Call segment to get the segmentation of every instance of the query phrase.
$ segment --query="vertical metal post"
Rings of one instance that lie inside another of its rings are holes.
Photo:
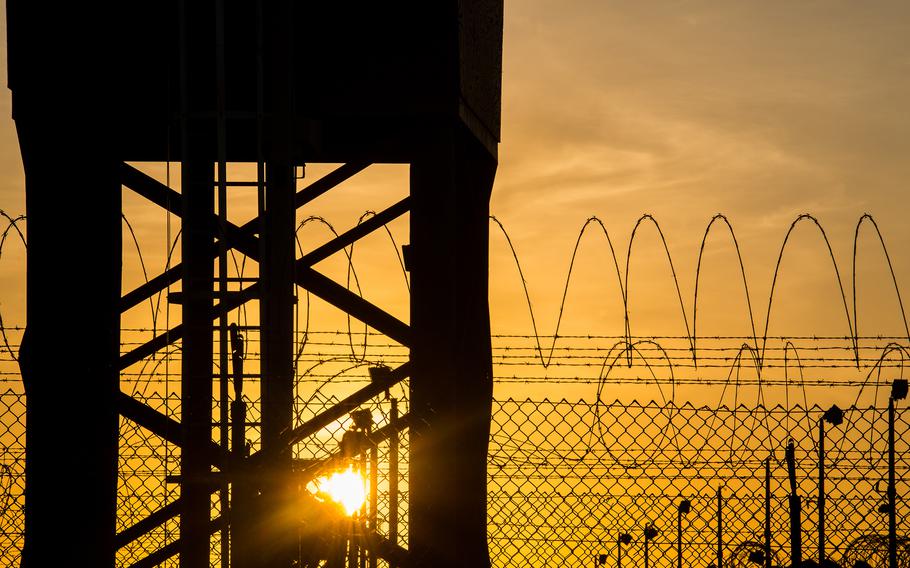
[[[645,568],[649,568],[650,564],[649,563],[649,543],[650,539],[645,536],[644,543],[644,564]]]
[[[617,568],[622,568],[622,541],[619,539],[617,539]]]
[[[294,204],[295,172],[291,158],[292,64],[292,3],[286,0],[261,3],[262,28],[269,31],[262,36],[262,100],[265,112],[262,144],[265,158],[265,179],[260,258],[260,312],[262,449],[275,452],[266,467],[267,479],[262,482],[259,526],[262,539],[259,549],[261,565],[273,568],[286,568],[291,565],[295,546],[293,535],[287,528],[293,521],[292,513],[285,505],[294,493],[290,478],[292,453],[290,448],[280,447],[282,435],[293,427],[294,372],[293,360],[293,313],[296,287],[294,278],[295,246],[294,236],[296,209]]]
[[[347,568],[358,568],[358,550],[356,538],[356,529],[357,519],[352,515],[348,523],[348,531],[349,539],[348,537],[347,562]]]
[[[717,563],[716,561],[717,568],[723,568],[723,522],[722,518],[723,510],[723,503],[722,488],[719,486],[717,490],[717,550]]]
[[[252,556],[251,545],[252,511],[251,511],[253,487],[249,479],[239,478],[234,480],[232,487],[230,518],[230,539],[232,568],[245,568],[250,565]],[[244,357],[244,342],[236,324],[230,324],[230,331],[232,358],[233,384],[234,399],[231,404],[231,446],[233,463],[238,468],[246,456],[246,405],[243,399]]]
[[[496,167],[495,161],[465,128],[454,124],[440,129],[426,144],[411,166],[411,332],[410,423],[409,550],[415,566],[486,568],[490,565],[487,537],[487,455],[492,407],[492,370],[488,294],[489,199]]]
[[[820,417],[819,422],[818,468],[818,495],[817,499],[818,513],[818,561],[821,566],[825,558],[825,473],[825,420]]]
[[[363,503],[357,516],[355,536],[358,547],[356,557],[358,562],[350,568],[366,568],[366,562],[365,533],[367,524],[368,516],[372,514],[372,508],[368,509],[371,505],[368,497]],[[364,486],[368,483],[366,478],[367,474],[368,454],[366,447],[361,446],[359,460],[359,478]],[[372,429],[372,420],[363,431],[364,437],[363,442],[370,444],[370,436]],[[365,495],[367,488],[363,487]]]
[[[209,543],[208,524],[211,506],[205,480],[211,471],[204,451],[211,439],[212,407],[212,363],[213,343],[211,314],[213,307],[213,264],[210,252],[213,243],[210,220],[213,214],[212,162],[189,159],[182,163],[182,182],[184,205],[182,247],[184,300],[182,321],[185,330],[182,348],[182,420],[185,442],[181,454],[181,550],[180,559],[182,568],[207,568],[209,564]]]
[[[764,568],[771,568],[771,471],[770,466],[771,458],[767,457],[764,463],[765,481],[764,510],[764,547],[765,553]]]
[[[789,500],[790,514],[791,566],[798,567],[802,563],[801,522],[801,499],[797,492],[797,488],[795,458],[795,448],[792,439],[788,444],[786,450],[786,457],[790,490]]]
[[[887,490],[888,508],[888,562],[889,568],[897,568],[897,547],[896,524],[896,486],[895,463],[895,405],[893,397],[889,397],[888,414],[888,486]]]
[[[107,145],[117,139],[104,128],[104,116],[110,109],[76,100],[53,101],[55,106],[28,106],[42,102],[44,92],[30,100],[19,92],[16,96],[16,121],[25,174],[28,229],[26,329],[18,357],[26,399],[24,537],[21,564],[25,568],[59,565],[63,554],[87,566],[110,568],[114,567],[117,501],[118,423],[117,407],[121,268],[121,190],[117,166]],[[83,76],[93,96],[104,97],[107,88]],[[66,190],[61,192],[61,174],[78,171],[78,175],[66,177]],[[59,82],[58,72],[47,74]],[[54,294],[63,294],[67,301],[60,301]],[[59,94],[48,84],[50,94]],[[63,69],[62,60],[54,60]]]
[[[399,433],[396,429],[390,438],[389,447],[389,468],[388,472],[389,494],[389,539],[391,543],[398,544],[399,487]],[[397,424],[399,417],[398,402],[397,398],[391,398],[390,420],[393,425]]]
[[[678,510],[677,515],[677,568],[682,568],[682,512]]]
[[[225,25],[224,0],[215,0],[216,81],[217,194],[218,228],[218,290],[222,301],[226,298],[228,289],[227,247],[226,240],[227,209],[226,160],[226,114]],[[228,368],[228,313],[222,313],[218,320],[219,384],[219,431],[220,445],[226,452],[229,448],[229,390],[230,376]],[[225,525],[220,532],[221,562],[222,568],[231,567],[229,530]],[[219,492],[220,508],[223,514],[230,510],[229,484],[224,481]]]
[[[209,568],[210,539],[208,529],[211,507],[206,479],[211,471],[205,450],[212,438],[213,333],[212,326],[214,262],[211,254],[214,241],[211,220],[214,215],[213,174],[212,150],[214,146],[214,133],[210,119],[203,118],[215,106],[208,94],[214,94],[216,80],[213,75],[215,43],[211,4],[181,1],[179,11],[180,58],[181,166],[183,205],[181,250],[183,271],[182,280],[183,291],[182,320],[183,328],[181,390],[181,420],[184,442],[181,453],[180,568]]]
[[[369,519],[369,529],[371,534],[378,534],[378,529],[377,525],[378,517],[378,445],[370,438],[369,463],[370,488]],[[378,559],[374,551],[370,551],[369,556],[369,568],[376,568]]]

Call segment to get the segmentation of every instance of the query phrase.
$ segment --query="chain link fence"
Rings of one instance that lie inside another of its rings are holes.
[[[790,437],[796,442],[798,490],[802,498],[804,557],[815,557],[817,548],[818,422],[822,408],[714,408],[685,405],[510,399],[495,401],[489,461],[489,543],[494,566],[592,566],[603,555],[615,566],[619,533],[629,533],[633,541],[623,547],[623,566],[644,566],[644,525],[651,524],[659,531],[649,548],[651,567],[676,565],[678,502],[689,499],[692,511],[681,517],[683,566],[700,567],[717,561],[718,521],[725,566],[745,565],[747,554],[763,542],[766,498],[770,507],[771,546],[775,565],[783,565],[789,558],[788,484],[782,449]],[[828,557],[851,562],[862,558],[874,566],[883,565],[887,515],[881,512],[887,475],[887,412],[876,407],[846,410],[844,423],[826,433],[826,529]],[[167,483],[167,476],[179,471],[179,449],[127,420],[121,421],[118,531],[124,529],[178,497],[179,485]],[[0,394],[0,480],[2,512],[0,519],[0,564],[14,566],[21,549],[23,520],[25,396],[9,389]],[[173,519],[118,550],[118,565],[127,566],[179,537],[178,521]],[[296,448],[298,459],[320,459],[334,451],[349,424],[340,420]],[[906,411],[898,410],[896,423],[898,496],[905,490],[910,423]],[[403,435],[400,457],[400,544],[407,543],[407,435]],[[379,450],[379,530],[388,530],[388,452]],[[142,401],[171,416],[179,409],[179,397],[154,394]],[[389,400],[377,400],[370,408],[379,427],[389,422]],[[309,416],[338,401],[327,396],[299,412]],[[898,527],[905,527],[909,512],[906,500],[898,499]],[[212,565],[219,566],[220,534],[212,538]],[[901,539],[901,566],[907,566],[908,546]],[[217,492],[213,497],[213,518],[220,513]],[[771,473],[766,497],[766,461]]]
[[[770,507],[771,548],[775,567],[789,561],[788,483],[783,448],[790,437],[796,444],[798,492],[802,499],[802,537],[804,557],[817,556],[818,424],[823,408],[697,408],[690,405],[621,403],[595,404],[586,401],[506,400],[495,403],[489,465],[489,493],[490,545],[496,566],[591,566],[600,554],[608,555],[610,565],[617,565],[618,535],[628,532],[633,539],[622,551],[624,566],[644,566],[644,527],[650,523],[660,532],[650,543],[650,566],[676,566],[678,505],[683,498],[691,501],[691,512],[681,516],[683,566],[704,567],[717,562],[718,521],[724,565],[746,565],[749,543],[763,543],[766,498]],[[866,542],[862,560],[876,560],[882,542],[868,537],[887,534],[887,515],[878,509],[884,504],[887,473],[887,414],[881,408],[850,409],[843,424],[826,432],[826,546],[828,557],[838,561],[850,553],[856,561],[858,542]],[[898,478],[907,472],[908,413],[898,411],[896,425]],[[898,526],[903,528],[910,513],[904,500],[897,501]],[[770,491],[765,495],[767,462]]]

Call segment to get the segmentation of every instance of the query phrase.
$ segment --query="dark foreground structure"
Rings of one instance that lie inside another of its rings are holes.
[[[26,176],[28,235],[27,329],[19,359],[27,395],[26,541],[22,565],[29,568],[59,565],[64,559],[80,566],[113,567],[116,549],[133,536],[179,514],[181,539],[138,564],[150,566],[178,554],[183,568],[207,568],[212,531],[230,530],[232,566],[292,566],[290,546],[250,528],[268,526],[268,513],[281,507],[283,476],[291,471],[291,446],[307,433],[293,424],[292,312],[298,285],[410,348],[410,362],[390,373],[387,382],[410,378],[409,546],[406,553],[376,534],[372,554],[413,566],[489,566],[486,536],[486,461],[492,390],[487,283],[488,202],[496,168],[500,123],[502,0],[453,0],[407,3],[169,1],[46,5],[24,0],[8,1],[9,81]],[[262,450],[245,458],[242,449],[212,442],[213,352],[226,361],[224,324],[227,313],[248,301],[260,302],[262,350]],[[410,216],[411,311],[408,325],[317,272],[310,266],[406,211]],[[411,164],[410,197],[300,259],[294,257],[295,210],[372,162]],[[181,447],[181,498],[129,532],[116,530],[118,420],[122,415]],[[123,185],[182,218],[182,264],[121,296],[121,193]],[[182,341],[182,419],[179,424],[122,394],[118,372],[178,340]],[[178,281],[181,288],[182,324],[131,352],[119,354],[120,314]],[[260,218],[249,227],[232,226],[214,206],[224,196],[226,163],[250,161],[259,165]],[[220,287],[215,261],[231,247],[259,262],[258,279],[232,292]],[[181,162],[181,194],[174,193],[124,162]],[[310,162],[345,163],[333,178],[295,194],[295,167]],[[222,482],[231,485],[232,504],[246,510],[211,520],[211,494]],[[60,333],[61,325],[78,323],[80,333]]]

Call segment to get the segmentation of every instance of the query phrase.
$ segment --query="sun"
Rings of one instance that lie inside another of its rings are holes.
[[[352,515],[364,505],[366,498],[365,482],[362,477],[349,467],[347,470],[336,472],[327,477],[320,477],[313,481],[317,489],[316,496],[325,495],[332,501],[341,505],[347,515]]]

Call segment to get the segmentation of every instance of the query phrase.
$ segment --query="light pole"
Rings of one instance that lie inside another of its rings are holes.
[[[832,405],[822,416],[819,420],[819,430],[818,463],[819,470],[818,479],[818,560],[819,564],[823,563],[826,557],[825,552],[825,424],[826,422],[835,427],[839,425],[843,422],[843,411],[836,405]]]
[[[659,532],[650,521],[644,528],[644,564],[645,568],[649,568],[649,545],[650,541],[658,535]]]
[[[677,568],[682,568],[682,517],[688,514],[692,505],[688,499],[684,499],[678,504],[677,525]]]
[[[889,568],[897,568],[896,508],[895,452],[895,401],[905,399],[908,393],[908,382],[904,379],[897,379],[892,382],[891,394],[889,398],[888,415],[889,425],[888,438],[888,464],[889,472],[887,493],[888,505],[888,519],[889,527],[888,538]]]
[[[765,491],[764,498],[764,549],[765,553],[764,568],[771,568],[771,475],[771,470],[770,468],[771,458],[770,456],[764,460],[764,487]]]
[[[717,545],[717,557],[716,568],[722,568],[723,564],[723,522],[722,518],[723,508],[723,501],[722,488],[718,485],[717,492],[717,506],[716,517],[717,525],[716,529]]]
[[[630,543],[632,539],[631,535],[627,533],[621,533],[618,538],[617,545],[617,567],[622,568],[622,545]]]
[[[801,498],[797,491],[795,451],[795,444],[791,438],[786,447],[785,458],[787,463],[788,477],[790,489],[789,501],[790,517],[790,536],[791,558],[791,565],[795,568],[801,564],[802,560],[801,523]]]

